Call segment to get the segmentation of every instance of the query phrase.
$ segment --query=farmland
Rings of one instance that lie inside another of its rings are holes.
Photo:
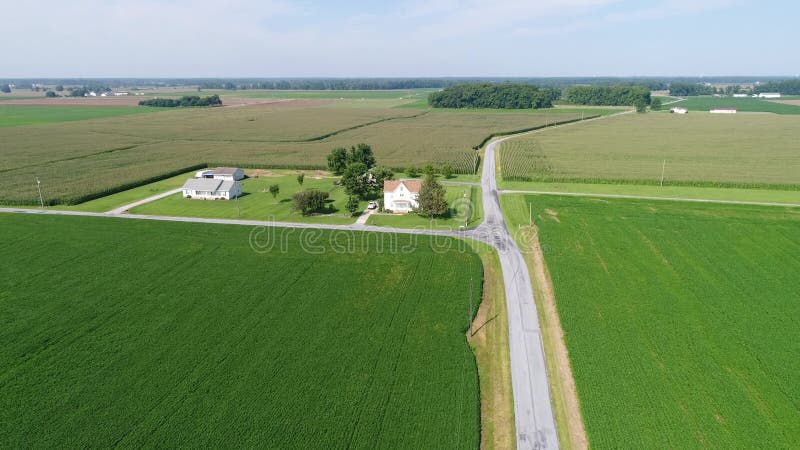
[[[800,258],[800,209],[578,198],[567,197],[506,195],[501,198],[510,224],[528,224],[528,204],[532,205],[545,260],[552,278],[557,305],[590,444],[596,448],[624,447],[629,448],[791,448],[800,439],[799,382],[800,331],[794,322],[800,313]]]
[[[243,196],[237,201],[218,201],[186,199],[180,193],[133,208],[130,212],[137,214],[216,218],[234,218],[291,222],[301,222],[343,224],[353,223],[355,220],[345,208],[347,197],[343,187],[334,185],[335,177],[331,177],[326,173],[316,173],[311,171],[306,175],[302,189],[316,189],[330,193],[329,213],[311,216],[304,216],[291,210],[291,195],[301,189],[296,179],[296,174],[288,171],[270,172],[266,175],[256,178],[249,178],[242,181]],[[275,198],[267,191],[271,184],[278,184],[282,190]],[[361,202],[361,210],[367,207],[367,202]]]
[[[515,138],[502,143],[499,152],[500,173],[506,182],[519,180],[658,185],[664,168],[664,186],[752,187],[796,190],[800,183],[800,155],[796,150],[796,138],[800,130],[800,117],[789,115],[739,115],[721,116],[713,115],[625,114],[583,124]]]
[[[46,203],[75,203],[143,183],[154,178],[180,173],[202,164],[251,167],[320,168],[325,166],[325,156],[332,148],[364,142],[371,144],[380,164],[396,168],[446,162],[454,165],[457,171],[471,173],[475,168],[475,147],[492,133],[506,132],[580,118],[579,112],[562,109],[532,113],[466,111],[452,112],[389,107],[384,100],[336,101],[306,99],[222,108],[173,111],[27,127],[7,127],[0,130],[0,204],[35,204],[38,199],[34,177],[41,178]]]
[[[348,253],[303,251],[297,230],[288,234],[285,248],[258,253],[249,246],[250,228],[81,217],[0,215],[0,223],[7,237],[0,248],[17,256],[0,260],[0,325],[0,440],[10,447],[29,446],[105,447],[110,446],[272,446],[280,448],[328,447],[334,444],[356,448],[477,448],[479,428],[478,381],[474,358],[465,339],[469,277],[481,280],[481,260],[472,252],[432,250],[425,237],[393,236],[400,247],[411,245],[415,250],[401,256],[372,248]],[[319,248],[327,249],[328,232],[317,232]]]
[[[152,111],[144,108],[129,107],[63,106],[32,106],[6,105],[0,104],[0,127],[9,127],[25,125],[34,125],[61,122],[75,121],[107,117],[124,116]]]
[[[744,98],[699,96],[695,97],[687,97],[683,100],[666,106],[665,110],[676,106],[689,108],[690,114],[708,112],[711,108],[724,107],[731,107],[736,109],[740,112],[766,112],[778,114],[784,114],[795,115],[800,114],[800,106],[784,104],[768,100],[750,97]]]

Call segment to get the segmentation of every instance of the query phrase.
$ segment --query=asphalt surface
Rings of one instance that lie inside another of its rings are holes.
[[[559,447],[550,396],[545,363],[543,345],[529,272],[522,254],[508,230],[500,207],[495,174],[495,148],[503,139],[492,142],[487,146],[483,161],[482,186],[484,221],[473,234],[481,235],[481,240],[489,240],[497,248],[504,279],[508,316],[511,371],[517,439],[517,449],[555,449]]]

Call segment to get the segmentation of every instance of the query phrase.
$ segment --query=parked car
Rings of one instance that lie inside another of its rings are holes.
[[[377,208],[378,206],[376,202],[372,201],[368,203],[368,209],[373,210]]]

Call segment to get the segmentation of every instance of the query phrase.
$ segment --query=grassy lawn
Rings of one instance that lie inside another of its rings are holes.
[[[157,194],[181,187],[187,179],[194,176],[195,171],[190,172],[124,191],[79,204],[70,206],[64,205],[57,205],[52,209],[59,209],[94,212],[105,212]]]
[[[25,125],[37,125],[61,122],[78,121],[92,119],[139,114],[152,111],[152,109],[126,106],[46,106],[24,105],[0,105],[0,127],[11,127]]]
[[[237,201],[186,199],[180,193],[133,208],[128,212],[135,214],[235,219],[269,220],[283,222],[306,222],[336,224],[350,224],[356,221],[345,209],[347,196],[343,188],[332,183],[339,178],[309,172],[301,188],[296,179],[297,171],[271,171],[270,175],[257,178],[249,178],[242,181],[244,195]],[[305,216],[291,210],[291,196],[301,189],[316,189],[330,193],[330,213]],[[273,184],[278,184],[282,190],[275,199],[267,190]],[[362,202],[361,210],[366,208],[368,202]]]
[[[426,237],[393,235],[395,241],[416,250],[400,255],[366,248],[345,254],[330,247],[331,232],[317,233],[322,251],[308,252],[300,232],[273,229],[285,244],[260,253],[251,249],[252,227],[96,218],[2,214],[0,224],[6,235],[0,250],[15,257],[0,259],[0,341],[0,440],[8,447],[231,447],[321,448],[336,444],[353,448],[478,448],[480,428],[479,382],[475,359],[466,340],[470,275],[481,292],[482,263],[473,251],[433,249]]]
[[[514,190],[526,190],[559,193],[564,192],[595,194],[629,195],[655,197],[664,197],[754,202],[766,202],[800,204],[800,190],[794,191],[786,191],[767,189],[713,188],[705,187],[679,186],[662,186],[622,184],[600,184],[547,182],[501,181],[498,184],[501,189]]]
[[[747,114],[729,115],[694,114],[682,115],[648,113],[644,114],[628,114],[585,123],[579,126],[555,128],[544,132],[523,136],[505,141],[500,145],[498,165],[504,180],[515,180],[658,185],[663,172],[665,186],[683,185],[709,187],[766,187],[785,190],[800,186],[800,155],[797,151],[796,141],[800,128],[800,115]]]
[[[697,113],[708,112],[710,109],[718,107],[731,107],[736,109],[740,112],[766,112],[778,114],[800,114],[800,106],[777,103],[769,100],[749,97],[745,98],[722,97],[702,96],[688,97],[682,101],[669,105],[669,107],[679,106],[688,108],[690,113]],[[666,108],[667,113],[669,108]]]
[[[473,227],[479,225],[483,219],[481,190],[479,186],[459,185],[445,185],[447,201],[450,205],[450,211],[447,217],[430,219],[413,213],[403,214],[393,214],[375,213],[371,215],[367,221],[367,225],[398,228],[417,228],[450,229],[455,230],[462,226]]]
[[[800,397],[800,358],[800,331],[795,322],[800,313],[800,258],[800,209],[725,205],[701,205],[677,202],[590,199],[545,195],[511,195],[501,197],[510,225],[528,223],[528,204],[532,202],[544,257],[552,279],[558,309],[590,445],[596,448],[791,448],[800,438],[797,402]]]

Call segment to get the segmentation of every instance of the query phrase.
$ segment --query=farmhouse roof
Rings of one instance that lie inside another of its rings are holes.
[[[210,178],[191,178],[186,181],[182,188],[182,189],[186,189],[204,191],[218,191],[225,180],[214,179]]]
[[[421,180],[384,180],[384,192],[389,191],[393,191],[397,189],[397,187],[403,184],[409,192],[415,193],[419,193],[421,186]]]

